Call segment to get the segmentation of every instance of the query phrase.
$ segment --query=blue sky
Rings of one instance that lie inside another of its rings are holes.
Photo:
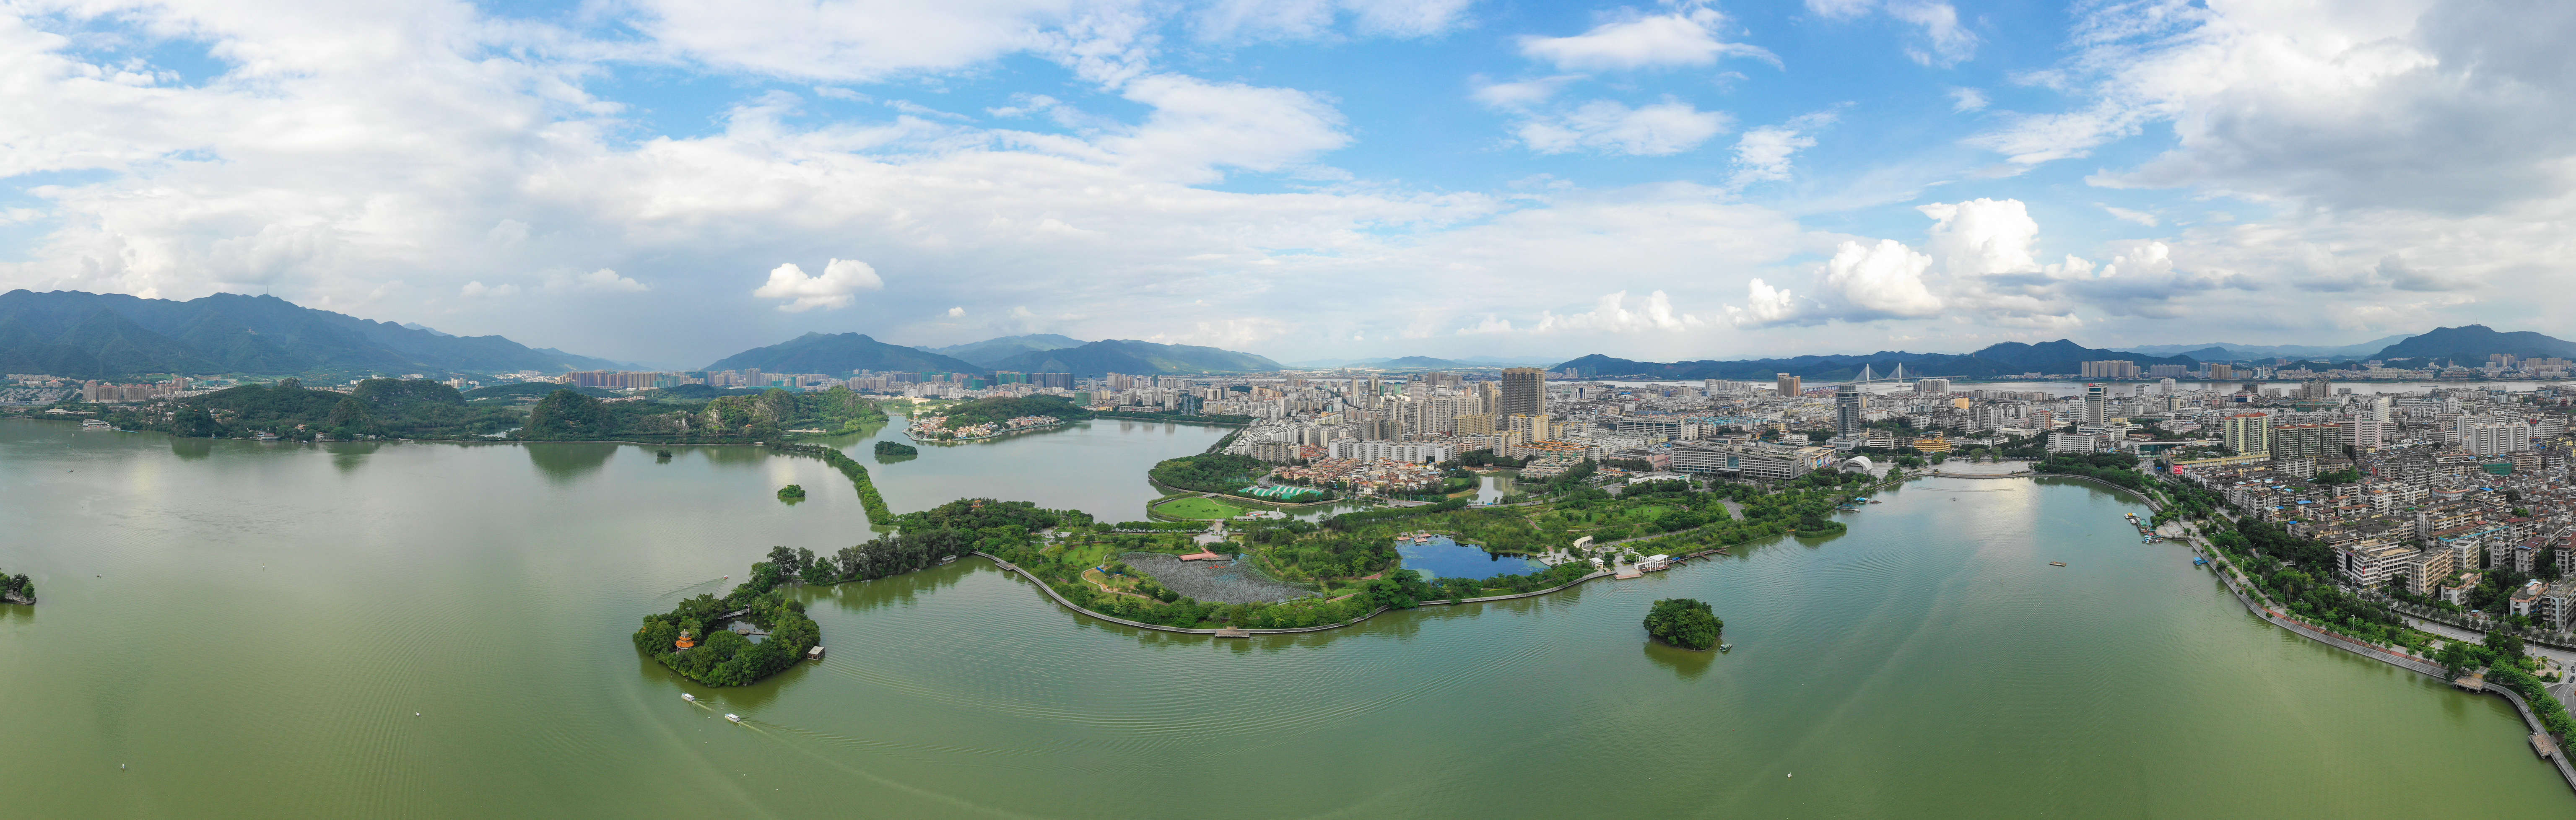
[[[0,14],[0,159],[0,286],[125,292],[168,298],[261,291],[336,311],[676,367],[816,329],[936,346],[1025,331],[1219,345],[1289,360],[1395,355],[1704,358],[1895,349],[1962,351],[1999,341],[2341,343],[2468,322],[2567,334],[2551,293],[2565,292],[2571,155],[2564,7],[2412,0],[2327,3],[1822,0],[1752,4],[1316,0],[1171,3],[1089,0],[461,3],[402,0],[342,7],[184,1],[15,5]]]

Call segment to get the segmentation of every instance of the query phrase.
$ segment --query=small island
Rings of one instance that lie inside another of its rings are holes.
[[[28,576],[24,574],[10,575],[0,570],[0,603],[24,605],[32,605],[36,603],[35,588]]]
[[[879,440],[874,446],[874,454],[881,458],[905,458],[919,456],[919,451],[917,447],[888,440]]]
[[[803,602],[788,599],[781,587],[794,581],[814,558],[810,551],[791,551],[781,546],[772,550],[771,560],[752,564],[749,579],[721,598],[705,593],[684,601],[669,613],[645,616],[633,639],[636,647],[687,678],[711,686],[740,686],[790,668],[820,642],[819,626],[805,615]]]
[[[806,498],[806,491],[798,484],[789,484],[777,491],[776,495],[780,500],[792,503]]]
[[[1715,617],[1710,604],[1694,599],[1676,598],[1655,601],[1643,623],[1650,637],[1668,645],[1691,650],[1708,650],[1717,645],[1722,632],[1723,621]]]

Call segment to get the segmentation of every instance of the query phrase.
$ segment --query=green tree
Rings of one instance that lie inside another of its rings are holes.
[[[1643,623],[1650,636],[1673,646],[1697,650],[1704,650],[1715,646],[1722,632],[1723,622],[1715,616],[1710,605],[1697,599],[1677,598],[1655,601]]]

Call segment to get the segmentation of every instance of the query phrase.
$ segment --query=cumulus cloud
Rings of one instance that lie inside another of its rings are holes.
[[[956,318],[963,317],[966,313],[965,309],[961,306],[956,306],[948,309],[945,315],[951,318]]]
[[[1768,51],[1749,44],[1726,42],[1718,34],[1727,19],[1713,8],[1696,5],[1665,14],[1648,16],[1631,14],[1625,18],[1601,24],[1579,35],[1560,37],[1524,36],[1519,39],[1521,53],[1531,58],[1546,61],[1565,71],[1628,70],[1653,67],[1713,65],[1720,57],[1749,57],[1779,65],[1779,59]]]
[[[1585,151],[1643,156],[1665,156],[1689,150],[1728,130],[1732,119],[1722,112],[1700,111],[1689,103],[1667,98],[1665,102],[1633,108],[1611,100],[1595,100],[1566,111],[1533,116],[1518,125],[1514,132],[1526,146],[1542,153]]]
[[[1932,259],[1894,240],[1881,240],[1873,245],[1849,240],[1840,244],[1819,277],[1819,284],[1859,311],[1858,315],[1912,317],[1933,315],[1943,307],[1942,301],[1930,292],[1924,278]]]
[[[855,303],[857,292],[883,290],[884,283],[874,269],[863,261],[835,259],[830,260],[821,276],[809,276],[793,263],[781,264],[770,272],[767,281],[751,294],[757,298],[790,300],[777,308],[784,312],[801,312],[817,308],[845,308]]]
[[[1949,94],[1953,101],[1953,111],[1962,113],[1982,110],[1990,106],[1990,100],[1982,90],[1974,88],[1961,87],[1951,89]]]
[[[464,284],[460,290],[460,295],[468,299],[491,298],[503,298],[516,295],[520,290],[517,285],[507,283],[496,286],[487,286],[477,279]]]
[[[1799,318],[1803,312],[1800,302],[1791,291],[1774,287],[1758,277],[1749,280],[1746,304],[1740,307],[1730,305],[1725,308],[1730,324],[1742,327],[1758,327],[1790,322]]]

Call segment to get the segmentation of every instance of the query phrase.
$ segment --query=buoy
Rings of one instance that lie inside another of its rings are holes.
[[[729,713],[724,716],[729,721],[737,724],[741,722],[741,718],[735,714]]]

